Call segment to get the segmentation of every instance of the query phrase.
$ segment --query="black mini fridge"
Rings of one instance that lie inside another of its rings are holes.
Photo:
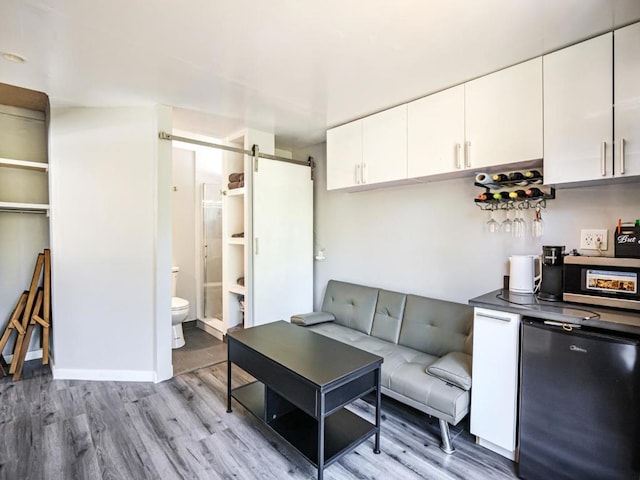
[[[519,419],[519,476],[525,480],[595,479],[638,479],[640,475],[640,433],[639,429],[640,415],[640,342],[636,338],[566,325],[550,325],[534,319],[523,319],[521,335],[521,363]]]

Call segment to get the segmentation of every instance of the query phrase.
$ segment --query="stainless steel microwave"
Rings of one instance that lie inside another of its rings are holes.
[[[564,260],[563,300],[568,301],[610,307],[636,310],[640,310],[640,292],[639,288],[640,270],[640,259],[634,258],[623,258],[576,256],[567,256]]]

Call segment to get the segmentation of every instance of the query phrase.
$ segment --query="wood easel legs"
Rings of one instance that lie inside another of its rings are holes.
[[[24,291],[20,297],[17,304],[12,313],[10,319],[0,340],[0,377],[6,376],[9,372],[9,368],[5,361],[4,357],[2,356],[2,352],[15,328],[19,335],[21,332],[24,336],[25,332],[19,320],[19,319],[23,312],[27,302],[28,292]]]
[[[21,325],[22,327],[22,331],[18,331],[18,335],[14,351],[14,357],[11,363],[9,373],[11,374],[15,374],[19,361],[18,359],[22,354],[24,338],[25,338],[26,330],[31,319],[32,311],[35,299],[38,289],[38,285],[40,278],[44,261],[44,253],[37,254],[38,255],[28,293],[26,306],[23,313]],[[16,379],[14,375],[14,380],[19,379],[20,374]],[[28,342],[25,348],[28,349]],[[26,354],[26,349],[24,353]]]
[[[33,330],[39,324],[42,328],[42,334],[43,364],[47,364],[49,360],[50,308],[51,283],[50,278],[50,249],[46,250],[38,255],[29,290],[24,292],[21,296],[0,339],[0,377],[7,375],[7,367],[2,352],[13,331],[17,331],[17,336],[14,351],[13,359],[8,369],[8,373],[13,375],[13,381],[19,380],[21,377]],[[43,287],[37,287],[44,267]]]
[[[15,353],[11,365],[14,370],[13,380],[15,381],[20,379],[26,358],[26,356],[33,331],[37,321],[35,319],[38,315],[42,306],[43,290],[39,288],[37,295],[32,318],[28,326],[25,334],[21,343],[21,347],[19,354]],[[18,351],[16,345],[16,353]]]

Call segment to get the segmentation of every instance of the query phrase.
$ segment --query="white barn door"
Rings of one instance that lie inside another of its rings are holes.
[[[252,296],[251,317],[246,327],[255,326],[280,320],[288,321],[292,314],[310,312],[313,308],[313,186],[310,167],[301,165],[260,158],[257,172],[253,171],[253,193],[252,197],[253,241]]]

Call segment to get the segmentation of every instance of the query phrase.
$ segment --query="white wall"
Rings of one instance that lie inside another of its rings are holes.
[[[196,318],[196,262],[200,257],[196,239],[196,209],[195,160],[195,151],[173,147],[172,164],[172,189],[171,193],[172,207],[172,254],[173,264],[179,267],[178,283],[176,296],[188,300],[190,304],[190,309],[187,320],[192,320]]]
[[[158,129],[167,124],[166,107],[138,108],[61,108],[52,110],[50,145],[50,171],[53,296],[54,376],[58,378],[74,378],[132,380],[155,380],[170,376],[170,220],[170,154],[158,138]]]
[[[567,249],[578,248],[580,228],[609,228],[609,245],[612,245],[612,230],[618,219],[629,220],[640,218],[640,184],[628,184],[558,190],[556,199],[548,202],[548,208],[543,214],[545,233],[541,239],[519,239],[485,233],[484,226],[489,214],[480,211],[472,200],[481,192],[469,178],[354,193],[326,192],[325,144],[294,153],[294,159],[313,155],[318,165],[314,189],[316,248],[325,248],[326,261],[314,263],[315,308],[319,308],[327,281],[331,278],[466,303],[469,299],[501,287],[503,276],[508,273],[508,255],[524,253],[540,254],[542,245],[566,245]],[[607,254],[613,255],[612,246]]]

